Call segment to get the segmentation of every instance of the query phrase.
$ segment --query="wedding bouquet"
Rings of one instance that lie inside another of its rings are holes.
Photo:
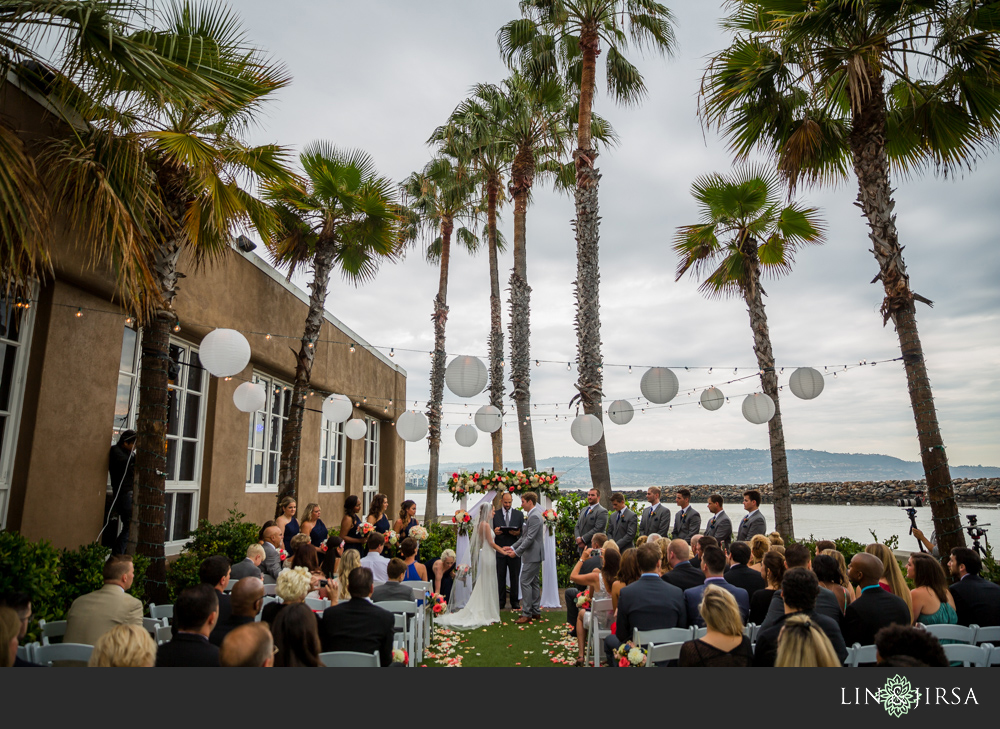
[[[279,561],[283,562],[287,559],[287,554],[284,548],[283,547],[276,550],[278,551]]]
[[[392,662],[395,663],[408,664],[408,652],[403,649],[395,648],[392,652]]]
[[[399,539],[398,534],[394,531],[390,531],[385,534],[385,541],[388,546],[394,546],[398,543]]]
[[[575,599],[577,607],[581,610],[589,610],[591,605],[591,589],[587,588],[582,592],[577,595]]]
[[[324,543],[319,547],[319,551],[325,553],[328,551],[328,547],[326,543]]]
[[[469,513],[463,510],[458,510],[452,518],[452,522],[458,525],[458,534],[461,536],[468,535],[471,528],[472,517]]]
[[[434,615],[440,615],[445,613],[448,608],[446,600],[443,595],[435,593],[429,593],[427,599],[427,606]]]
[[[464,581],[470,573],[471,569],[471,566],[467,564],[461,564],[456,566],[455,571],[455,579],[458,579]]]
[[[423,527],[419,526],[413,526],[409,532],[409,536],[418,541],[422,541],[427,539],[429,535],[427,529]]]
[[[366,521],[361,523],[357,529],[358,532],[362,538],[367,538],[371,533],[375,531],[374,525]]]
[[[634,646],[630,643],[624,643],[615,650],[615,656],[618,658],[618,667],[643,667],[646,663],[646,651],[640,647]]]
[[[556,511],[552,509],[548,509],[543,512],[542,517],[550,535],[553,534],[558,522],[558,515]]]

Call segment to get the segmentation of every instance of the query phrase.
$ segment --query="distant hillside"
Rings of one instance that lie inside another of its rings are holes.
[[[728,450],[634,451],[608,454],[613,484],[624,488],[645,486],[758,484],[771,482],[770,455],[768,450]],[[921,464],[879,454],[851,454],[809,450],[791,450],[787,452],[790,480],[794,483],[815,482],[922,479],[923,472]],[[587,486],[591,482],[586,457],[556,457],[541,460],[538,465],[543,469],[555,468],[564,486]],[[1000,467],[968,466],[951,466],[951,475],[955,478],[1000,478]],[[458,470],[489,468],[485,463],[449,463],[440,465],[440,473],[447,475]],[[407,471],[422,470],[426,465],[407,465]],[[520,467],[516,461],[508,467]]]

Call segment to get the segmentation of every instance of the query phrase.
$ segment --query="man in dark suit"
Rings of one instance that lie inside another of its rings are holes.
[[[697,569],[702,569],[701,560],[701,555],[704,549],[710,547],[719,547],[717,540],[713,537],[700,534],[696,534],[691,537],[690,545],[692,556],[690,560],[691,565]]]
[[[594,569],[600,569],[602,565],[601,551],[608,538],[602,533],[596,533],[591,540],[591,556],[581,564],[580,575],[591,574]],[[576,598],[581,590],[572,586],[565,589],[565,601],[567,609],[567,621],[570,626],[570,634],[576,637],[576,625],[579,609],[576,604]]]
[[[216,625],[227,622],[231,612],[231,601],[230,596],[225,590],[230,580],[231,566],[229,558],[221,554],[217,554],[203,560],[199,567],[199,578],[201,583],[210,585],[217,592],[218,606],[218,620]],[[172,633],[176,636],[176,628]]]
[[[662,580],[683,590],[699,585],[704,583],[705,577],[704,573],[690,564],[690,547],[684,539],[675,539],[670,542],[668,549],[668,561],[671,566],[671,570],[663,574]]]
[[[688,626],[682,590],[658,578],[661,557],[661,553],[657,545],[647,543],[638,548],[636,556],[642,574],[639,580],[623,588],[619,594],[615,633],[605,638],[605,651],[610,667],[618,665],[613,659],[613,653],[620,645],[632,639],[633,629],[648,630]]]
[[[524,520],[523,512],[512,508],[512,494],[504,493],[501,500],[501,509],[495,511],[492,522],[495,543],[500,547],[510,547],[515,543],[520,535]],[[496,555],[496,567],[500,608],[502,611],[507,601],[507,585],[510,584],[510,604],[512,610],[519,611],[519,580],[521,565],[520,557],[516,556],[512,557],[499,551]]]
[[[279,550],[283,548],[283,539],[281,529],[275,525],[266,527],[263,532],[265,559],[260,568],[264,574],[269,575],[275,582],[282,568]]]
[[[323,651],[351,651],[370,654],[378,651],[381,667],[389,667],[392,662],[392,647],[395,621],[393,614],[369,601],[373,593],[374,584],[371,571],[363,567],[356,567],[348,574],[348,590],[352,598],[326,609],[320,622],[319,630]]]
[[[605,532],[608,514],[607,509],[599,503],[599,493],[595,487],[587,491],[587,506],[581,510],[574,532],[579,555],[590,544],[594,534]]]
[[[730,548],[728,561],[731,567],[724,574],[726,581],[733,585],[745,589],[751,599],[756,591],[767,587],[766,582],[759,572],[748,567],[748,563],[751,557],[750,546],[744,542],[734,542]]]
[[[861,595],[847,606],[842,624],[843,637],[848,645],[858,643],[864,646],[874,644],[874,637],[878,630],[890,624],[909,625],[911,621],[910,611],[904,600],[881,588],[879,581],[884,571],[884,566],[877,556],[860,552],[853,557],[848,567],[848,577],[861,588]]]
[[[615,541],[620,553],[634,546],[638,528],[638,521],[635,513],[626,507],[625,498],[622,493],[614,492],[611,497],[611,503],[614,513],[609,514],[606,533],[611,540]]]
[[[158,647],[156,658],[156,667],[219,667],[219,648],[209,642],[209,637],[217,622],[218,616],[218,593],[209,585],[205,583],[183,589],[174,604],[173,624],[177,630],[172,640]]]
[[[721,548],[727,549],[732,540],[733,531],[731,521],[729,517],[725,512],[723,508],[723,500],[720,494],[713,494],[709,497],[707,507],[712,515],[707,524],[704,536],[712,536],[717,540]]]
[[[398,558],[392,558],[387,565],[387,573],[388,581],[374,587],[372,598],[373,603],[391,601],[414,601],[413,587],[401,584],[407,569],[406,562]]]
[[[774,624],[758,632],[754,654],[753,666],[773,667],[776,659],[778,638],[788,616],[798,613],[805,613],[828,637],[839,660],[843,663],[847,657],[847,649],[839,625],[828,617],[814,612],[816,598],[819,593],[819,583],[813,571],[798,566],[785,572],[782,582],[783,605],[784,613]]]
[[[816,614],[825,616],[835,622],[838,626],[842,625],[843,615],[837,598],[831,590],[820,586],[813,610]],[[786,570],[802,567],[811,570],[811,559],[809,549],[802,544],[791,543],[785,549],[784,565]],[[760,628],[769,627],[776,623],[785,613],[782,594],[780,590],[773,593],[766,617]]]
[[[766,520],[759,510],[761,498],[760,492],[756,490],[747,490],[743,496],[743,505],[748,514],[741,520],[737,535],[737,540],[749,542],[754,535],[766,535]]]
[[[958,624],[966,626],[976,624],[983,627],[1000,625],[1000,586],[981,577],[982,562],[979,556],[974,550],[967,548],[956,548],[951,551],[948,564],[951,572],[957,581],[949,587],[954,600],[958,617]]]
[[[237,582],[245,577],[262,577],[262,571],[260,567],[266,556],[266,552],[261,544],[253,543],[248,547],[245,559],[232,565],[230,572],[230,582]]]
[[[261,577],[244,577],[235,584],[230,594],[231,614],[225,622],[218,624],[212,632],[209,639],[212,644],[221,648],[223,641],[227,634],[235,628],[255,621],[256,616],[262,609],[265,590]]]
[[[705,627],[705,622],[701,616],[699,607],[705,590],[707,586],[713,584],[731,593],[734,597],[740,610],[741,619],[745,625],[750,609],[749,596],[746,590],[728,583],[723,576],[726,558],[722,550],[717,547],[706,547],[703,551],[701,560],[703,573],[705,577],[703,584],[689,588],[684,591],[687,613],[687,621],[689,625],[696,625],[700,627]]]
[[[672,539],[684,539],[689,543],[692,536],[700,533],[701,519],[700,515],[690,504],[691,495],[689,489],[683,488],[676,491],[675,500],[678,510],[675,516]]]
[[[641,516],[639,527],[639,535],[649,536],[655,533],[664,538],[669,538],[670,524],[670,510],[660,502],[661,490],[658,486],[650,486],[647,490],[647,500],[651,506],[644,509]]]

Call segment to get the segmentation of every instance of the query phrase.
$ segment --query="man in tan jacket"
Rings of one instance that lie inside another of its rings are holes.
[[[94,645],[99,637],[116,626],[122,624],[142,625],[142,605],[140,601],[126,592],[131,587],[134,577],[134,566],[130,556],[110,557],[103,569],[104,584],[101,589],[78,598],[72,604],[67,615],[67,628],[63,641],[67,643],[77,643]]]

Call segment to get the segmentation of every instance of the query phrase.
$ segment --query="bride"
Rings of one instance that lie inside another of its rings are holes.
[[[500,621],[498,586],[496,572],[496,553],[503,550],[495,544],[493,535],[492,520],[494,511],[491,501],[479,505],[477,524],[471,534],[469,557],[469,572],[466,580],[471,579],[473,584],[472,593],[464,608],[435,619],[435,625],[442,627],[464,629],[477,628]],[[449,605],[457,604],[456,593],[461,587],[462,580],[456,577],[449,600]]]

